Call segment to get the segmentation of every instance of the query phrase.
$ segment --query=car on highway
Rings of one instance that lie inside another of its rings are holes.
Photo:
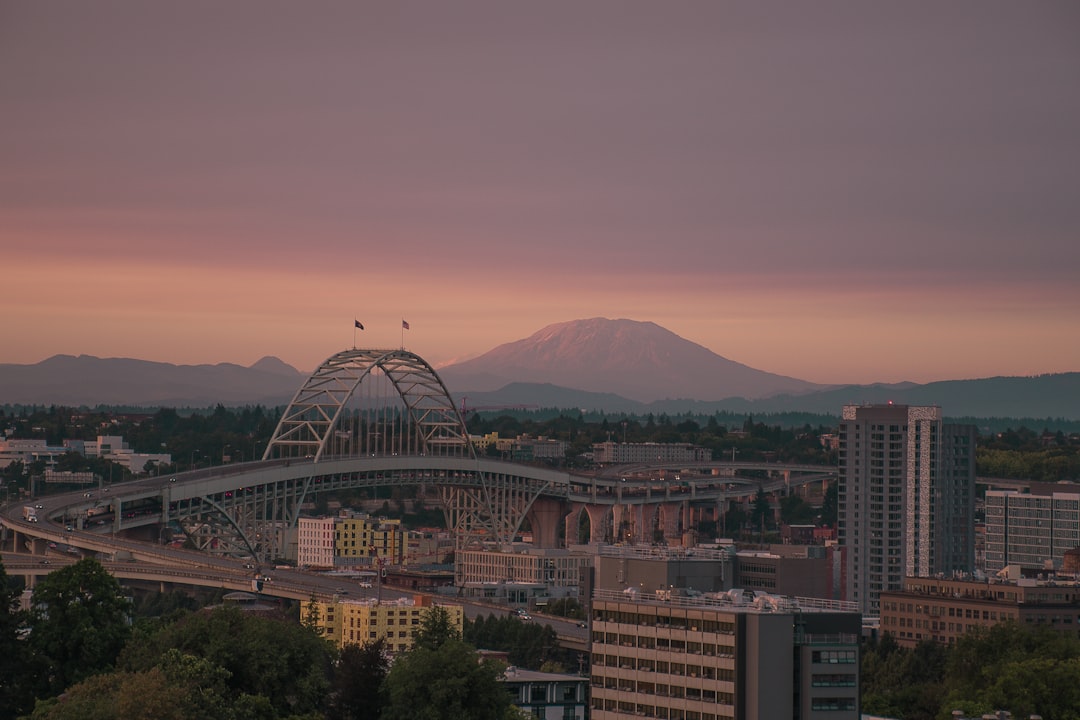
[[[361,581],[358,585],[362,588],[372,588],[373,586],[371,582],[369,581]]]

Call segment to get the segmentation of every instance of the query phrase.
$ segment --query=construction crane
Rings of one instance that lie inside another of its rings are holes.
[[[538,405],[530,404],[508,405],[501,405],[481,406],[471,407],[467,406],[467,396],[462,396],[461,403],[460,411],[463,418],[469,413],[481,411],[508,410],[512,409],[517,410],[524,410],[537,409]]]

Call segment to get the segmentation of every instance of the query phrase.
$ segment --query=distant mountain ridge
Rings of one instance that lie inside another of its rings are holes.
[[[1080,373],[915,383],[825,386],[762,371],[731,361],[652,323],[596,318],[550,325],[527,338],[498,347],[477,358],[436,370],[460,405],[464,397],[468,407],[518,405],[625,413],[711,414],[722,411],[751,414],[797,412],[839,415],[842,405],[881,402],[941,406],[946,416],[1080,419]],[[32,365],[0,364],[0,404],[161,407],[208,407],[218,404],[280,406],[289,402],[307,375],[274,357],[264,357],[249,367],[233,364],[178,365],[125,358],[58,355]]]
[[[843,405],[893,402],[897,404],[940,406],[946,417],[1063,419],[1080,421],[1080,373],[1063,373],[1029,377],[1005,377],[937,382],[924,385],[906,383],[902,384],[849,385],[796,396],[782,395],[754,400],[736,397],[713,401],[690,399],[663,400],[643,403],[612,395],[585,392],[546,384],[514,383],[494,391],[466,393],[469,406],[533,405],[545,408],[570,408],[642,415],[652,413],[709,415],[719,412],[761,414],[798,412],[838,416]]]
[[[52,404],[78,406],[115,405],[179,407],[200,407],[218,404],[231,405],[257,404],[274,406],[288,403],[305,376],[277,358],[265,357],[249,367],[228,363],[196,365],[182,365],[125,358],[100,358],[93,356],[56,355],[33,365],[0,364],[0,404]]]

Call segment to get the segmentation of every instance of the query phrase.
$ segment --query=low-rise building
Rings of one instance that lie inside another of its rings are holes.
[[[676,720],[768,720],[797,717],[806,720],[857,720],[859,716],[859,642],[862,618],[853,605],[765,596],[750,599],[740,591],[687,597],[668,593],[614,592],[597,590],[591,603],[591,717],[595,720],[648,717]]]
[[[600,443],[594,443],[592,447],[593,460],[598,464],[676,463],[696,463],[712,461],[712,452],[707,448],[695,446],[689,443],[618,443],[609,441]]]
[[[650,592],[674,588],[692,589],[701,592],[723,591],[734,587],[734,548],[711,549],[700,547],[625,545],[600,545],[594,560],[595,569],[590,590],[622,591],[628,589]]]
[[[500,679],[511,695],[511,702],[533,717],[543,720],[584,720],[588,715],[588,678],[567,674],[543,672],[521,669],[512,666],[507,668],[504,674]]]
[[[339,597],[330,602],[314,602],[314,609],[316,613],[315,626],[321,635],[332,640],[341,647],[351,644],[365,644],[380,639],[385,639],[389,651],[397,653],[410,649],[416,634],[428,613],[439,607],[448,614],[451,623],[459,633],[463,630],[464,615],[463,606],[436,604],[429,595],[416,595],[411,598],[380,602],[376,599],[346,599]]]
[[[390,520],[342,509],[336,516],[300,517],[297,522],[297,542],[296,555],[298,566],[321,569],[344,568],[381,564],[400,565],[404,561],[406,544],[405,533],[399,520]]]
[[[333,517],[306,517],[302,516],[298,518],[297,538],[297,562],[300,567],[319,569],[331,569],[335,567],[336,560],[334,527],[337,519]]]
[[[738,550],[736,554],[734,587],[780,595],[811,597],[835,600],[844,600],[843,567],[843,550],[837,546],[803,545],[772,545],[766,550]]]
[[[913,647],[923,640],[930,640],[950,645],[967,632],[976,628],[984,628],[1009,620],[1021,623],[1044,625],[1064,634],[1075,636],[1080,630],[1080,584],[1072,580],[1043,580],[1019,577],[1013,572],[1013,579],[997,578],[984,580],[910,577],[904,579],[903,589],[883,592],[881,598],[880,630],[891,634],[901,646]]]
[[[535,605],[538,601],[542,604],[548,598],[577,597],[582,568],[591,566],[592,558],[590,554],[573,550],[536,548],[522,544],[515,544],[510,551],[504,552],[492,549],[466,549],[455,554],[455,582],[464,596],[500,600],[515,605]]]

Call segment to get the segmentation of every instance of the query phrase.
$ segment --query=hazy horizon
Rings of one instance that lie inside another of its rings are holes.
[[[363,347],[396,347],[403,343],[438,367],[473,357],[557,323],[600,316],[651,321],[732,361],[821,384],[946,380],[1080,371],[1080,42],[1080,6],[1068,2],[824,3],[780,7],[740,2],[373,3],[201,2],[158,4],[105,0],[101,2],[8,3],[0,11],[0,93],[6,131],[0,138],[0,252],[4,265],[2,363],[32,364],[56,354],[126,357],[180,364],[253,363],[267,355],[307,371],[356,340]]]

